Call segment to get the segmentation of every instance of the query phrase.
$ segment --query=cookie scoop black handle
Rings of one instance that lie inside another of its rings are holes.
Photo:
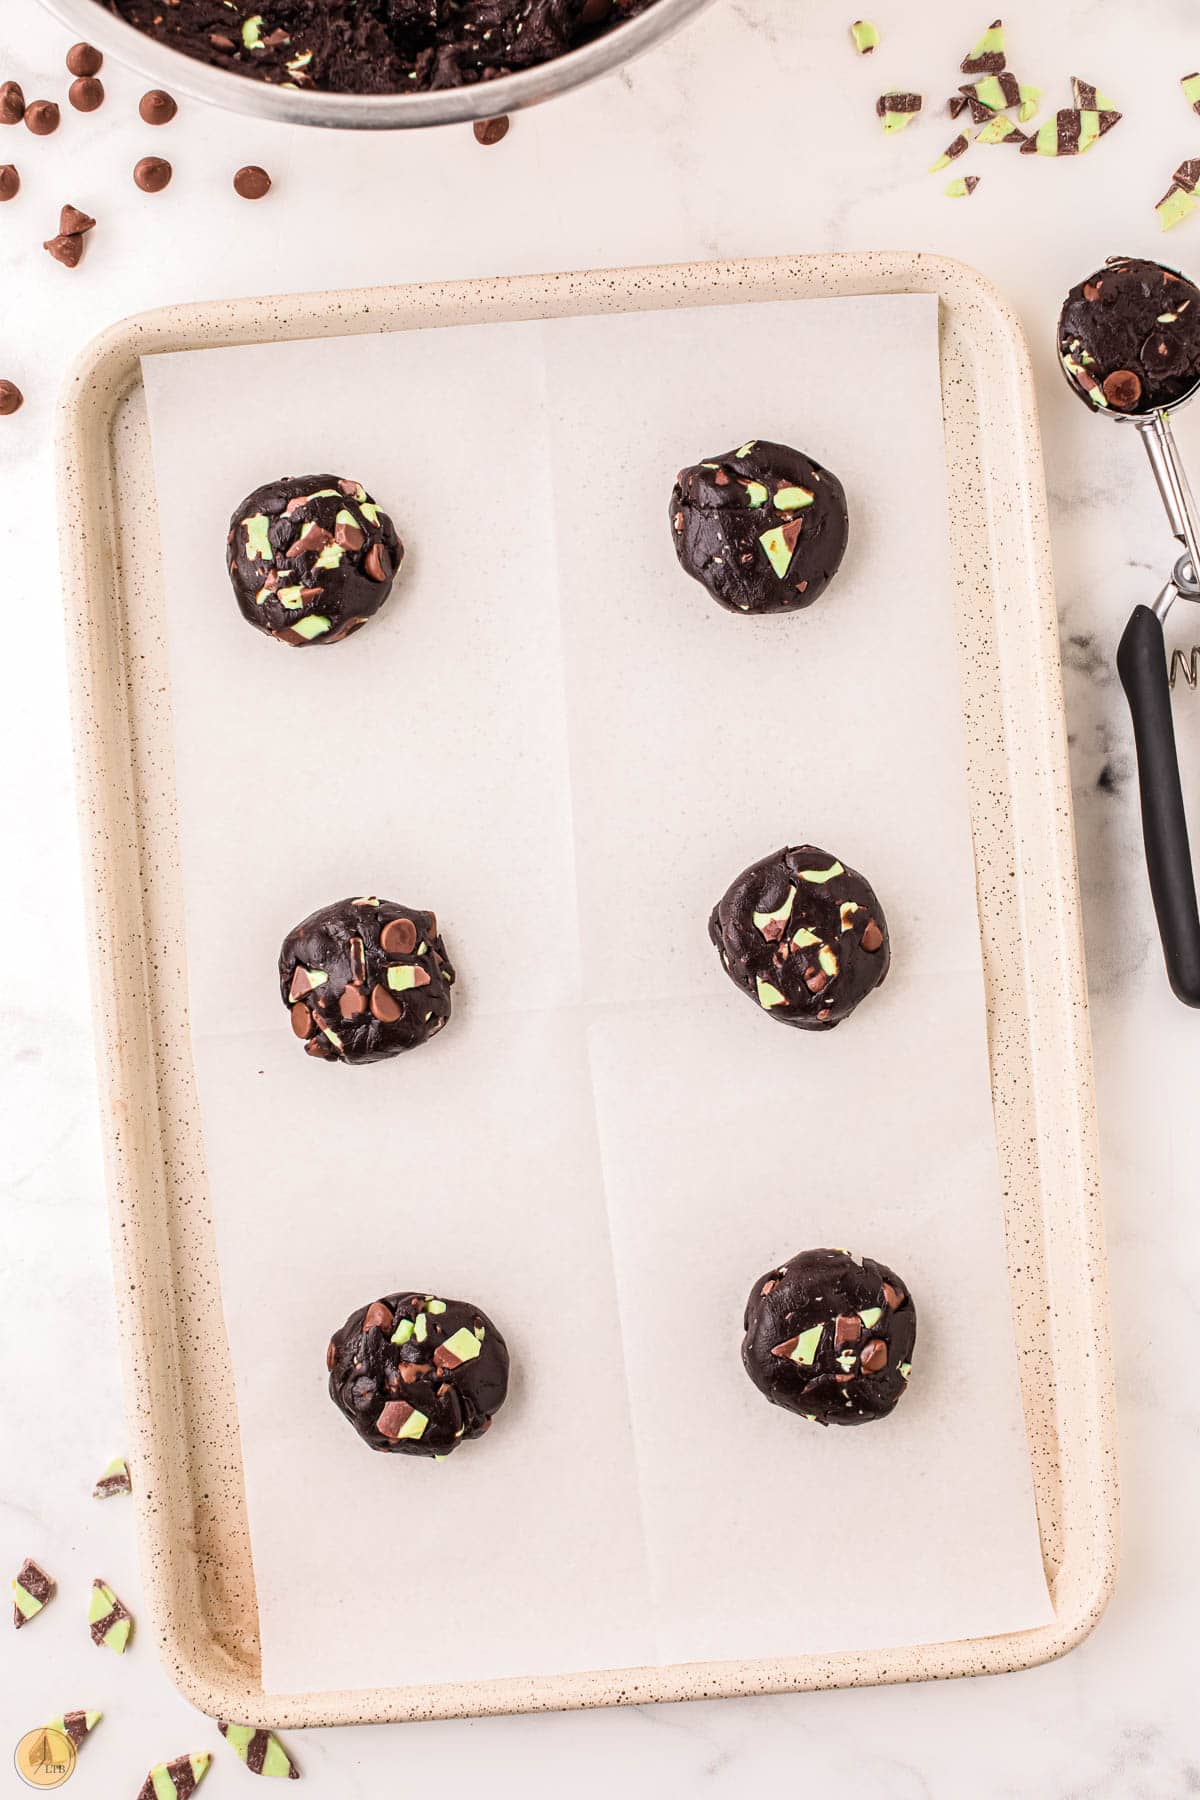
[[[1136,748],[1144,843],[1152,895],[1170,986],[1177,997],[1188,1006],[1200,1006],[1200,923],[1172,714],[1163,625],[1154,611],[1144,605],[1135,608],[1124,631],[1117,654],[1118,673],[1130,707]]]

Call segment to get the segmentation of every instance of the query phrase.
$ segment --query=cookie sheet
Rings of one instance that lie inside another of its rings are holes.
[[[166,577],[192,1033],[239,1414],[267,1691],[345,1688],[900,1644],[1028,1628],[1049,1620],[1016,1372],[990,1095],[946,521],[935,298],[903,296],[714,307],[181,353],[144,359]],[[765,1405],[739,1369],[740,1313],[752,1278],[795,1249],[832,1242],[884,1259],[912,1285],[920,1314],[912,1390],[891,1420],[861,1431],[822,1432]],[[851,546],[835,586],[806,614],[758,621],[724,614],[676,567],[666,506],[675,468],[756,434],[796,442],[840,473],[851,503]],[[707,910],[741,866],[781,843],[811,840],[865,871],[883,900],[895,947],[889,982],[839,1031],[811,1038],[766,1019],[724,978],[706,937]],[[477,1299],[506,1331],[514,1390],[490,1435],[441,1464],[371,1455],[338,1417],[323,1391],[325,1338],[356,1304],[409,1283]],[[296,654],[252,633],[236,613],[221,560],[229,510],[264,478],[326,469],[360,478],[393,514],[410,554],[391,601],[369,628],[333,650]],[[305,1058],[279,1004],[273,969],[283,933],[315,905],[365,890],[436,908],[459,978],[451,1027],[418,1054],[356,1071]]]

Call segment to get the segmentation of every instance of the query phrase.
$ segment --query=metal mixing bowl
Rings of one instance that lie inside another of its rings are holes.
[[[571,52],[531,68],[472,85],[407,94],[353,95],[284,88],[211,66],[161,44],[115,16],[95,0],[41,0],[44,7],[70,29],[76,38],[86,40],[158,85],[229,110],[287,123],[343,129],[400,129],[460,123],[511,112],[557,95],[612,69],[671,34],[710,0],[657,0],[647,10]]]

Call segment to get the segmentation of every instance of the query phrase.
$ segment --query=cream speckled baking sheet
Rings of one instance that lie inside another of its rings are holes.
[[[1000,301],[968,270],[926,259],[845,257],[525,280],[173,310],[120,327],[91,352],[64,399],[64,482],[73,507],[64,544],[74,613],[82,777],[97,895],[97,1001],[108,1100],[113,1110],[113,1193],[142,1494],[143,1546],[160,1640],[177,1679],[204,1708],[288,1723],[420,1716],[738,1692],[1015,1667],[1057,1653],[1084,1632],[1102,1607],[1112,1563],[1111,1413],[1075,886],[1039,458],[1024,348]],[[414,1689],[260,1698],[255,1610],[236,1442],[228,1354],[215,1286],[187,1036],[172,1008],[151,1005],[158,985],[182,987],[175,828],[157,620],[157,543],[137,357],[152,350],[557,314],[882,291],[938,293],[942,304],[942,368],[965,685],[974,835],[990,1020],[994,1096],[1004,1177],[1015,1311],[1043,1550],[1056,1613],[1054,1625],[1000,1637],[913,1648],[446,1684]],[[1037,946],[1035,971],[1020,944]]]

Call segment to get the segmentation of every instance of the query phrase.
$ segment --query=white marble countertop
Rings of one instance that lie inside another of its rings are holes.
[[[137,119],[138,76],[109,64],[106,106],[46,139],[0,132],[0,159],[19,162],[25,185],[0,215],[0,373],[24,388],[25,409],[0,423],[0,559],[8,648],[0,731],[3,842],[0,1143],[5,1225],[0,1341],[9,1378],[1,1418],[0,1528],[12,1572],[27,1553],[77,1588],[102,1571],[136,1609],[139,1596],[129,1504],[85,1497],[123,1433],[94,1090],[56,556],[52,429],[55,394],[68,357],[112,319],[165,301],[450,276],[846,247],[935,249],[978,265],[1018,306],[1035,350],[1051,500],[1098,1073],[1121,1429],[1124,1546],[1116,1596],[1094,1636],[1063,1662],[1015,1676],[949,1684],[535,1718],[292,1734],[312,1794],[342,1800],[450,1777],[456,1792],[542,1797],[744,1795],[759,1782],[800,1791],[946,1800],[1162,1800],[1200,1792],[1192,1691],[1200,1575],[1190,1554],[1200,1475],[1200,1310],[1186,1270],[1200,1245],[1190,1175],[1198,1128],[1189,1084],[1200,1064],[1200,1021],[1168,998],[1145,887],[1126,718],[1111,659],[1129,607],[1152,596],[1171,558],[1161,514],[1135,444],[1091,420],[1055,374],[1051,334],[1061,294],[1110,251],[1163,254],[1152,206],[1200,136],[1175,83],[1200,60],[1195,22],[1183,0],[1144,0],[1138,8],[1055,0],[1008,20],[1012,65],[1066,106],[1073,72],[1114,93],[1127,116],[1113,136],[1074,163],[1024,159],[1004,147],[974,149],[966,166],[985,178],[970,202],[949,202],[926,166],[955,132],[937,106],[985,19],[950,0],[872,5],[884,46],[861,62],[845,37],[852,10],[823,0],[719,0],[680,37],[614,77],[518,120],[505,143],[481,150],[468,129],[367,139],[271,128],[184,104],[172,126],[154,132]],[[69,1791],[132,1798],[150,1761],[216,1743],[214,1732],[170,1687],[148,1644],[102,1669],[64,1595],[30,1633],[0,1635],[6,1741],[69,1706],[108,1710]],[[62,99],[65,34],[30,0],[3,0],[0,76]],[[82,267],[68,273],[40,250],[67,199],[99,218]],[[884,85],[922,90],[932,113],[895,141],[880,136],[871,105]],[[252,208],[230,192],[232,169],[257,160],[276,177],[271,198]],[[133,188],[132,163],[152,151],[175,163],[173,186],[155,198]],[[1172,258],[1200,268],[1200,222],[1166,239]],[[244,1778],[227,1767],[212,1796]],[[1184,435],[1200,449],[1200,416]]]

